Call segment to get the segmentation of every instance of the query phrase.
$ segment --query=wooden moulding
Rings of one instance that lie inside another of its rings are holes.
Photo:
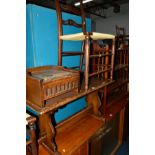
[[[26,80],[26,94],[27,100],[40,107],[44,107],[46,103],[46,101],[57,96],[59,96],[68,92],[74,91],[72,92],[77,92],[79,91],[80,79],[80,73],[77,71],[69,69],[66,69],[62,67],[58,66],[42,66],[44,67],[39,67],[31,68],[27,69]]]
[[[56,142],[58,150],[62,155],[72,155],[77,153],[78,152],[82,152],[80,151],[87,153],[84,155],[88,155],[88,142],[91,137],[104,125],[104,121],[98,118],[93,115],[93,111],[92,106],[88,106],[88,107],[77,114],[64,121],[56,126]]]

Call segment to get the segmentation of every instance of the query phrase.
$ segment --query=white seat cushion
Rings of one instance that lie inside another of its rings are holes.
[[[64,35],[60,37],[62,40],[67,40],[76,41],[80,41],[85,39],[85,35],[82,33],[78,33],[74,34]]]
[[[89,36],[94,40],[105,39],[114,39],[116,37],[113,35],[109,34],[99,33],[93,32],[93,35]]]
[[[72,34],[60,36],[61,39],[64,40],[77,41],[81,41],[85,39],[85,34],[84,36],[83,32],[80,33]],[[101,33],[92,32],[92,35],[89,36],[94,40],[105,39],[113,39],[116,37],[114,35]]]

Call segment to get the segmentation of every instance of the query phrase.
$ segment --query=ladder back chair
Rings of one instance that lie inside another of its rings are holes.
[[[66,3],[61,3],[63,2],[59,0],[55,0],[55,4],[57,16],[58,28],[58,65],[62,65],[62,56],[80,55],[80,65],[79,67],[81,72],[82,70],[82,66],[84,66],[84,87],[87,92],[88,88],[89,80],[90,77],[105,73],[110,71],[110,77],[111,81],[113,77],[113,72],[115,44],[115,36],[113,35],[100,33],[92,32],[87,32],[86,29],[86,20],[84,11],[84,7],[82,1],[83,0],[76,0],[81,3],[79,8],[74,6],[75,5],[70,5]],[[113,43],[112,46],[112,51],[110,68],[107,70],[103,69],[93,73],[90,73],[89,68],[90,63],[89,59],[91,58],[100,57],[105,57],[105,54],[91,55],[90,54],[90,44],[91,40],[102,40],[104,39],[111,39]],[[82,47],[80,52],[64,52],[63,49],[63,42],[64,40],[71,41],[82,41]],[[81,28],[81,32],[80,33],[70,34],[63,34],[63,25],[69,25]],[[63,20],[62,15],[62,11],[68,12],[79,16],[81,17],[82,21],[81,23],[77,23],[77,22],[71,19],[65,20]],[[84,64],[83,61],[83,57],[84,59]]]

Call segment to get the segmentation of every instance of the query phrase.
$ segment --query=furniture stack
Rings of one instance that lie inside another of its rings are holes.
[[[118,144],[116,149],[112,149],[114,153],[122,142],[124,112],[124,108],[128,101],[125,96],[127,92],[124,93],[126,86],[118,84],[118,77],[121,78],[125,71],[125,78],[128,78],[127,70],[116,73],[117,67],[114,60],[115,54],[115,35],[104,34],[93,32],[86,32],[85,25],[85,18],[83,5],[81,0],[80,0],[80,8],[76,9],[69,5],[56,0],[55,1],[55,5],[57,14],[58,24],[58,66],[46,66],[30,68],[26,70],[27,107],[38,115],[38,125],[39,131],[37,139],[37,151],[39,154],[64,155],[79,155],[100,154],[103,152],[102,147],[102,140],[104,136],[115,122],[117,126],[116,128],[113,127],[114,132],[118,134]],[[86,97],[87,107],[81,111],[58,124],[53,123],[51,118],[58,109],[84,96]],[[67,68],[62,67],[62,56],[74,56],[79,54],[81,57],[79,67]],[[82,41],[82,47],[80,52],[64,52],[62,44],[63,40],[76,41]],[[61,8],[62,6],[62,10],[76,14],[82,17],[82,24],[77,23],[71,19],[65,20],[62,19]],[[82,32],[77,34],[70,34],[64,35],[62,29],[62,24],[82,28]],[[100,49],[94,48],[90,48],[91,43],[95,40],[108,40],[112,43]],[[120,98],[116,98],[114,95],[115,92],[124,94]],[[112,123],[109,121],[116,118]],[[120,68],[123,69],[128,67],[120,67]],[[113,77],[117,77],[116,78],[114,82]],[[109,98],[113,98],[112,102]],[[123,96],[125,99],[122,101]]]

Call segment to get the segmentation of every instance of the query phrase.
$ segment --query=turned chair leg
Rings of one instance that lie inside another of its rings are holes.
[[[37,149],[38,151],[37,147],[38,149],[37,145],[36,134],[35,135],[34,123],[33,122],[29,124],[29,132],[31,139],[31,144],[30,144],[32,149],[32,153],[33,155],[37,155],[38,153]]]

